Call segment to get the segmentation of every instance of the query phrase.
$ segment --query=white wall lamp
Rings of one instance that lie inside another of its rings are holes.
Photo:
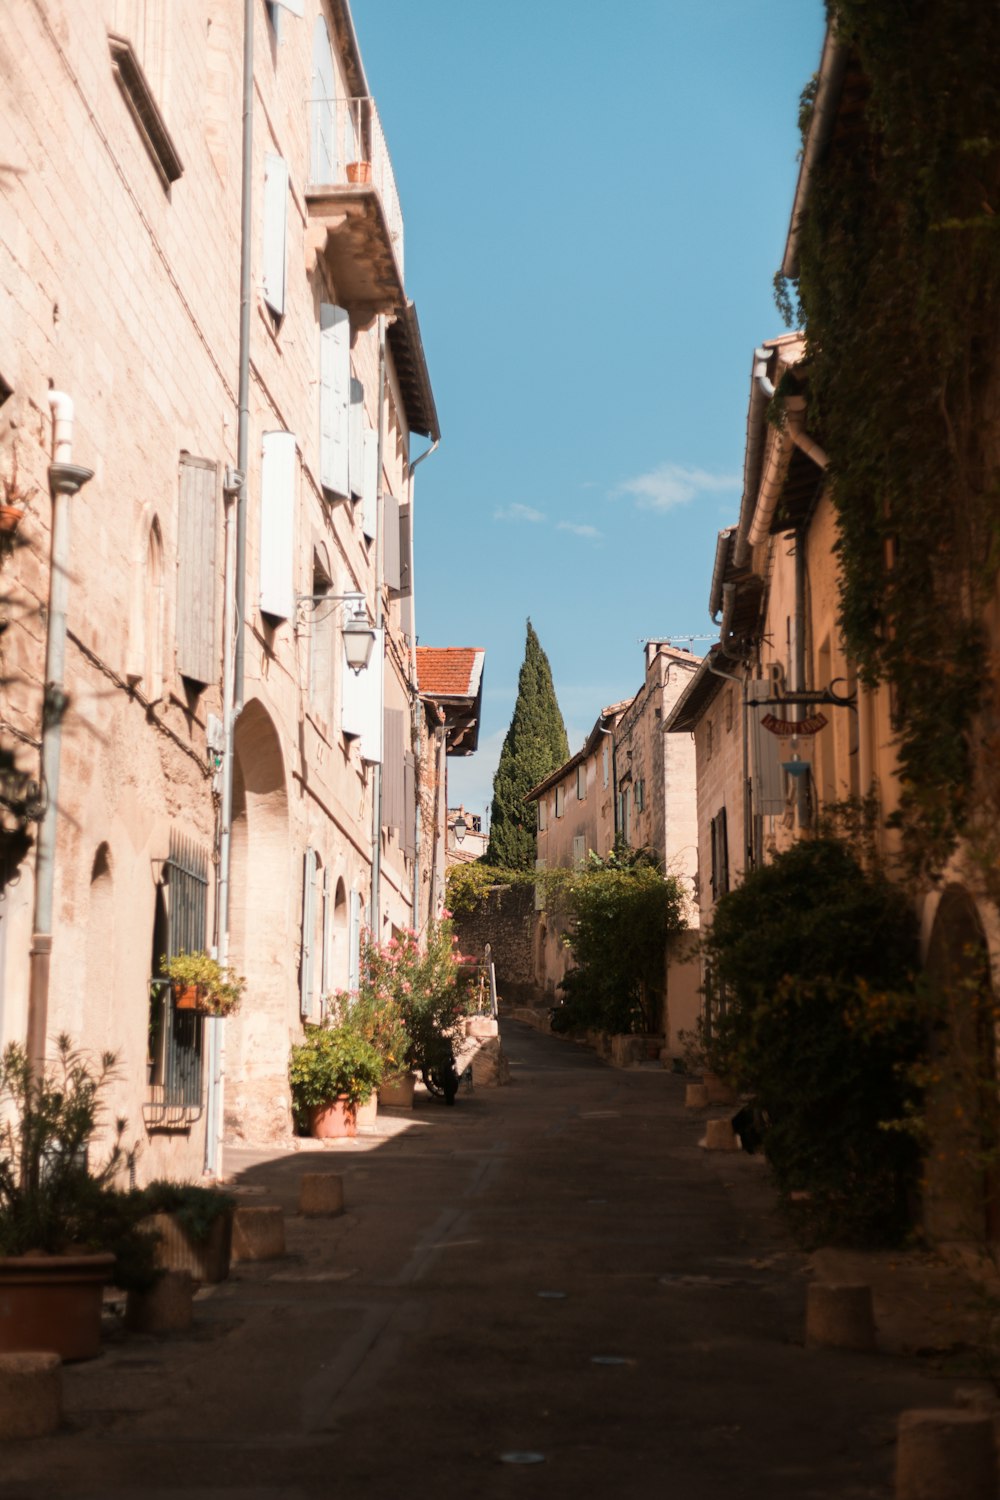
[[[316,611],[324,605],[347,605],[346,616],[341,627],[346,664],[357,674],[369,666],[377,633],[368,618],[365,596],[359,592],[341,594],[327,593],[296,595],[297,613],[297,624],[303,626],[316,617]]]

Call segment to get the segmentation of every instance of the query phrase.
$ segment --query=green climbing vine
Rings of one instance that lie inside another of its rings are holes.
[[[830,0],[831,12],[852,53],[834,141],[815,167],[801,229],[798,280],[777,287],[786,314],[801,311],[806,332],[810,428],[827,449],[839,522],[840,614],[843,635],[865,681],[891,685],[903,793],[899,819],[909,868],[924,875],[939,872],[970,823],[977,798],[973,780],[982,691],[988,668],[982,616],[1000,561],[1000,486],[997,465],[997,340],[1000,305],[1000,9],[970,0]],[[803,98],[802,120],[812,117],[812,86]]]

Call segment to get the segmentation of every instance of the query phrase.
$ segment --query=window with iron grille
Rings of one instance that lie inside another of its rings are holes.
[[[164,863],[156,892],[150,994],[148,1085],[144,1116],[149,1125],[184,1127],[198,1118],[203,1110],[203,1078],[204,1016],[194,1011],[176,1011],[170,983],[163,975],[163,962],[181,953],[206,949],[208,858],[190,841],[172,834],[168,859]]]

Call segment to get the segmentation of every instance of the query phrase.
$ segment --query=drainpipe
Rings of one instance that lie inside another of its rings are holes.
[[[220,963],[229,962],[231,839],[235,725],[244,703],[246,561],[248,490],[250,337],[252,281],[252,227],[254,0],[244,0],[240,298],[237,455],[237,470],[231,477],[236,498],[235,529],[232,524],[231,507],[227,505],[224,591],[226,602],[222,695],[224,741],[220,817],[219,860],[217,883],[217,952]],[[221,1178],[224,1125],[225,1055],[225,1020],[219,1019],[210,1022],[208,1114],[204,1160],[205,1173]]]
[[[48,1019],[48,999],[53,927],[54,884],[62,723],[67,705],[64,681],[69,580],[70,520],[69,500],[92,478],[94,471],[72,463],[73,403],[70,396],[52,389],[48,398],[53,417],[54,459],[48,471],[52,505],[51,549],[44,695],[43,700],[41,766],[46,809],[39,830],[36,854],[33,929],[30,965],[27,1035],[27,1050],[36,1067],[44,1064]]]
[[[416,468],[439,447],[440,439],[434,439],[429,447],[409,465],[408,496],[410,519],[410,605],[414,633],[412,650],[413,660],[411,683],[414,755],[414,867],[412,885],[412,926],[419,931],[420,858],[422,846],[422,818],[420,798],[419,775],[423,735],[422,718],[416,669],[416,637],[415,633],[416,619],[414,536],[414,491],[413,476]]]
[[[384,315],[379,315],[378,322],[379,360],[378,365],[378,394],[376,532],[374,541],[375,577],[375,625],[380,632],[384,627],[383,584],[383,559],[384,499],[383,476],[386,322]],[[381,942],[380,884],[381,880],[381,841],[383,794],[382,763],[377,761],[373,767],[372,851],[370,914],[370,929],[375,942]],[[377,667],[383,674],[383,704],[386,654],[383,637],[382,658]]]

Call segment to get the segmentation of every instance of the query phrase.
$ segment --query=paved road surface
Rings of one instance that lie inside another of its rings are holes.
[[[952,1384],[898,1358],[806,1351],[801,1344],[805,1283],[800,1263],[772,1217],[764,1169],[745,1157],[703,1153],[696,1144],[702,1127],[683,1109],[683,1081],[658,1070],[612,1071],[580,1047],[504,1022],[513,1086],[461,1095],[454,1110],[424,1098],[411,1116],[382,1114],[377,1133],[356,1144],[282,1154],[236,1150],[229,1161],[249,1202],[280,1202],[288,1209],[288,1258],[236,1269],[231,1281],[199,1293],[195,1332],[168,1339],[112,1336],[99,1360],[67,1369],[67,1424],[53,1440],[0,1445],[1,1500],[295,1500],[347,1496],[357,1500],[543,1497],[547,1500],[857,1500],[889,1496],[896,1415],[908,1407],[951,1403]],[[308,1222],[292,1217],[302,1171],[342,1170],[349,1211],[340,1219]],[[505,1464],[504,1454],[541,1455],[539,1463]]]

